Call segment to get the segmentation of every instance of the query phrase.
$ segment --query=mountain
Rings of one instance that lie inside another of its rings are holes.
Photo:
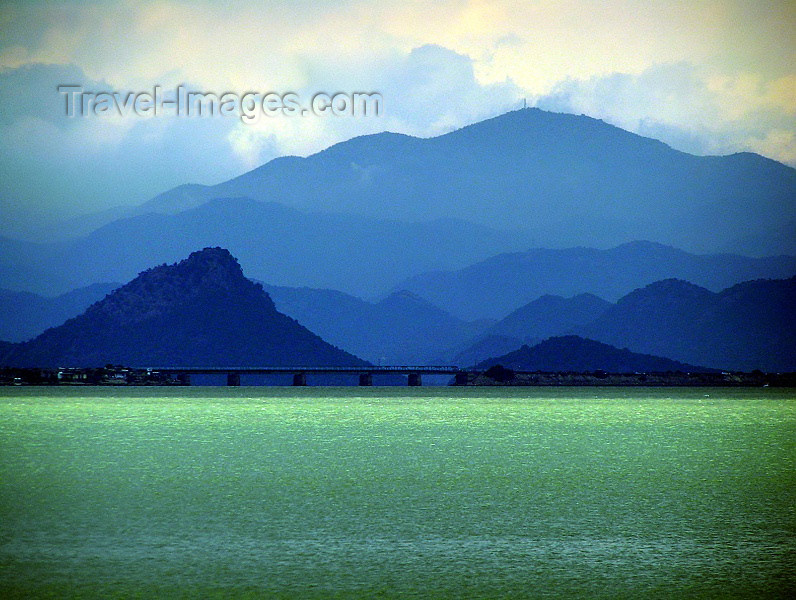
[[[120,208],[74,219],[58,230],[85,233],[112,220],[148,214],[177,214],[215,198],[242,197],[269,202],[278,198],[281,204],[306,212],[341,213],[411,222],[458,218],[499,230],[524,229],[533,246],[558,248],[582,245],[609,247],[636,239],[647,239],[699,253],[732,252],[757,256],[796,253],[792,224],[796,221],[796,169],[752,153],[740,153],[727,156],[696,156],[675,150],[659,141],[634,134],[594,118],[531,108],[513,111],[425,140],[391,132],[355,137],[307,157],[283,156],[231,180],[210,186],[192,184],[174,187],[140,206]]]
[[[158,195],[146,202],[134,208],[130,216],[134,216],[154,213],[172,215],[195,208],[216,197],[211,186],[196,184],[182,184]]]
[[[527,238],[454,219],[422,223],[409,223],[393,220],[302,212],[273,202],[262,202],[244,198],[219,198],[174,215],[154,214],[139,215],[111,223],[82,238],[55,243],[39,244],[0,238],[0,286],[54,295],[101,280],[128,280],[150,265],[179,260],[195,248],[219,245],[229,249],[240,261],[249,276],[274,284],[339,289],[357,296],[375,297],[404,279],[423,270],[461,267],[507,249],[518,249],[527,245]]]
[[[361,297],[376,298],[391,289],[412,291],[462,319],[499,318],[544,293],[569,296],[587,291],[612,300],[644,284],[666,277],[682,277],[710,287],[707,282],[664,266],[645,278],[611,283],[617,274],[603,274],[604,284],[597,286],[537,286],[498,296],[487,312],[463,310],[400,282],[421,272],[456,270],[499,253],[524,251],[531,247],[562,248],[580,245],[608,247],[642,238],[700,253],[730,250],[747,254],[796,253],[796,239],[782,225],[796,222],[796,169],[747,152],[723,157],[697,157],[588,117],[523,108],[428,140],[388,132],[354,138],[307,157],[281,157],[236,178],[211,186],[185,185],[168,191],[136,208],[81,218],[67,228],[76,231],[106,223],[89,234],[67,241],[39,244],[0,239],[0,287],[53,295],[103,280],[125,280],[150,264],[175,261],[197,247],[222,245],[238,256],[250,276],[280,285],[338,289]],[[789,277],[792,273],[755,272],[721,283],[725,286],[753,277]],[[125,216],[108,223],[113,214]]]
[[[277,286],[261,284],[274,302],[277,310],[295,319],[332,344],[370,361],[391,364],[418,364],[441,361],[451,347],[467,344],[489,326],[490,322],[463,322],[409,292],[396,292],[377,302],[371,302],[334,290]],[[121,284],[96,284],[52,299],[29,293],[0,290],[0,339],[16,342],[27,340],[78,315]]]
[[[657,356],[636,353],[596,341],[575,336],[564,336],[550,338],[532,347],[525,345],[513,352],[486,360],[477,365],[476,369],[487,369],[492,366],[499,365],[517,371],[578,372],[602,370],[609,373],[660,372],[674,371],[691,372],[712,371],[703,367],[697,367]]]
[[[512,351],[524,344],[523,338],[494,335],[485,335],[477,338],[473,343],[473,340],[459,348],[455,348],[449,351],[448,355],[452,357],[449,361],[451,364],[463,367],[469,367],[492,357],[503,355]]]
[[[0,289],[0,339],[15,342],[27,340],[41,333],[47,329],[61,324],[68,319],[81,313],[92,304],[102,298],[120,285],[116,283],[98,283],[66,293],[54,298],[44,297],[27,292],[18,292]]]
[[[464,322],[408,292],[396,292],[377,302],[368,302],[341,292],[330,290],[263,285],[279,311],[291,316],[331,343],[372,362],[386,364],[424,364],[438,361],[448,348],[470,340],[484,330],[488,324]]]
[[[580,334],[617,346],[624,346],[636,351],[668,356],[678,360],[720,368],[747,371],[758,369],[771,372],[796,371],[796,277],[783,280],[760,280],[745,282],[716,293],[685,281],[670,279],[653,283],[622,298],[593,323],[581,329]]]
[[[486,334],[491,335],[519,338],[529,342],[536,342],[549,337],[571,333],[577,329],[592,322],[604,313],[612,304],[592,294],[586,293],[567,298],[546,294],[514,311],[491,327]]]
[[[17,345],[3,358],[6,365],[48,367],[71,366],[91,367],[112,363],[136,367],[151,366],[227,366],[364,365],[364,361],[332,346],[290,318],[278,312],[261,286],[246,279],[237,261],[226,249],[206,248],[171,266],[164,265],[150,269],[90,307],[81,315],[26,342]]]
[[[0,340],[0,365],[4,365],[6,364],[4,360],[5,356],[13,350],[17,346],[14,343]]]
[[[127,206],[119,206],[92,213],[76,215],[53,223],[48,223],[32,231],[24,239],[31,241],[42,239],[61,241],[82,237],[112,222],[137,216],[152,214],[173,215],[199,206],[215,197],[211,186],[196,184],[182,184],[164,192],[139,205]]]
[[[548,294],[540,297],[514,311],[490,327],[474,341],[465,346],[451,350],[452,364],[467,366],[476,364],[491,357],[505,354],[524,344],[535,344],[547,338],[571,333],[590,323],[605,312],[612,304],[592,294],[587,293],[567,298]]]
[[[513,111],[434,138],[421,139],[389,132],[354,138],[306,158],[288,157],[274,160],[239,177],[212,187],[215,197],[244,196],[259,200],[279,199],[281,203],[304,211],[339,212],[410,221],[457,217],[498,229],[521,228],[531,233],[536,246],[559,248],[587,244],[605,248],[636,239],[646,239],[700,253],[731,252],[754,255],[796,253],[796,239],[773,235],[783,224],[796,219],[796,169],[749,152],[724,156],[696,156],[674,150],[662,142],[631,133],[597,119],[530,108]],[[770,240],[779,239],[783,246],[770,248]]]
[[[796,257],[784,256],[753,258],[729,254],[697,255],[652,242],[636,241],[605,250],[591,248],[537,249],[524,252],[501,254],[459,270],[430,272],[406,279],[396,287],[410,291],[462,319],[501,318],[523,305],[544,294],[567,296],[589,293],[614,301],[633,290],[656,281],[669,278],[685,279],[714,291],[745,281],[760,278],[786,278],[796,274]]]

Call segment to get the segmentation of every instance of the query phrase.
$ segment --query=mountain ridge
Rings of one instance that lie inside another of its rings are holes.
[[[463,322],[423,299],[409,293],[398,291],[376,302],[369,302],[338,291],[268,285],[264,283],[264,288],[274,300],[278,310],[294,318],[330,342],[374,363],[399,364],[413,364],[439,361],[449,347],[469,340],[485,328],[484,324]]]
[[[613,301],[649,283],[673,277],[684,279],[717,292],[739,282],[762,278],[786,278],[796,274],[796,256],[780,256],[754,258],[730,254],[695,254],[654,242],[633,241],[606,250],[583,247],[556,249],[534,249],[523,252],[502,253],[458,270],[426,272],[403,281],[395,287],[411,291],[460,318],[467,320],[482,318],[503,318],[511,312],[545,294],[550,294],[568,297],[584,293],[589,293]]]
[[[247,198],[218,198],[176,215],[144,214],[107,224],[83,238],[47,244],[38,244],[0,238],[0,287],[44,294],[57,294],[101,280],[126,280],[149,265],[175,261],[198,247],[220,245],[230,249],[239,259],[251,277],[281,285],[337,289],[362,297],[375,297],[419,269],[450,265],[463,266],[472,260],[484,258],[509,246],[518,248],[524,245],[523,238],[452,218],[426,223],[404,223],[400,221],[365,217],[303,212],[272,201],[263,202]]]
[[[796,169],[749,151],[720,156],[698,156],[677,150],[656,139],[636,134],[592,117],[525,108],[476,122],[436,137],[420,138],[390,131],[360,136],[334,144],[307,157],[282,156],[235,177],[208,187],[189,183],[165,191],[132,210],[166,212],[207,198],[247,196],[260,201],[278,198],[284,204],[304,211],[350,213],[380,218],[394,217],[407,221],[425,221],[436,217],[466,214],[468,220],[501,229],[514,228],[519,222],[546,247],[564,247],[582,244],[612,246],[630,239],[648,239],[702,253],[728,252],[755,255],[796,254],[796,241],[772,234],[781,223],[796,220]]]
[[[68,319],[81,313],[92,304],[118,287],[119,283],[99,283],[69,291],[56,297],[46,297],[31,293],[0,289],[0,339],[11,342],[20,342],[34,337],[50,327],[58,326]]]
[[[529,108],[506,113],[436,137],[420,138],[384,133],[362,136],[337,144],[290,165],[289,172],[280,175],[280,164],[274,161],[218,186],[218,192],[229,195],[236,186],[243,186],[246,195],[257,199],[274,186],[282,190],[282,201],[300,209],[331,210],[381,216],[397,210],[405,219],[420,219],[462,213],[477,222],[501,228],[523,222],[549,246],[573,246],[591,239],[610,246],[625,240],[616,238],[647,238],[699,252],[715,252],[732,246],[732,241],[756,231],[768,231],[786,216],[793,219],[796,169],[749,152],[723,156],[695,156],[590,117],[550,112]],[[753,253],[772,254],[770,247]],[[751,248],[734,248],[735,252],[750,252]],[[796,246],[791,245],[782,252],[793,253]],[[633,212],[633,221],[623,218]]]
[[[567,298],[551,294],[545,294],[527,304],[520,307],[496,323],[485,334],[509,337],[519,337],[527,341],[540,340],[556,335],[561,335],[570,333],[579,327],[589,324],[607,310],[613,304],[593,294],[586,292]]]

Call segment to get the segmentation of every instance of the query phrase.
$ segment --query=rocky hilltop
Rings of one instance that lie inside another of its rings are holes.
[[[227,250],[216,247],[195,252],[179,263],[151,268],[64,324],[46,331],[31,341],[11,346],[0,363],[12,366],[60,367],[67,366],[98,366],[110,363],[134,366],[223,366],[362,365],[364,361],[327,343],[294,320],[277,311],[271,299],[261,286],[247,279],[237,261]]]

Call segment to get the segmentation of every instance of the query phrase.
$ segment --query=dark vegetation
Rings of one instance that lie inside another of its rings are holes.
[[[156,267],[145,272],[88,309],[85,313],[43,333],[31,341],[12,346],[0,360],[0,364],[25,367],[86,367],[109,363],[136,366],[219,366],[358,365],[366,363],[352,355],[330,345],[292,319],[276,311],[272,301],[260,286],[245,278],[239,265],[229,252],[220,248],[207,248],[174,265]]]
[[[512,377],[501,376],[497,378],[490,376],[489,370],[483,373],[471,372],[456,385],[495,386],[633,386],[646,387],[669,386],[698,387],[796,387],[796,373],[763,373],[759,371],[748,373],[733,372],[693,373],[677,371],[641,373],[609,373],[601,370],[580,372],[565,371],[559,372],[539,372],[524,373],[514,372]]]

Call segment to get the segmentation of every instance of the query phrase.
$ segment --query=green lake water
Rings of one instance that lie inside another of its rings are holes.
[[[238,598],[787,598],[796,595],[796,390],[754,389],[535,388],[4,388],[0,389],[0,598]]]

